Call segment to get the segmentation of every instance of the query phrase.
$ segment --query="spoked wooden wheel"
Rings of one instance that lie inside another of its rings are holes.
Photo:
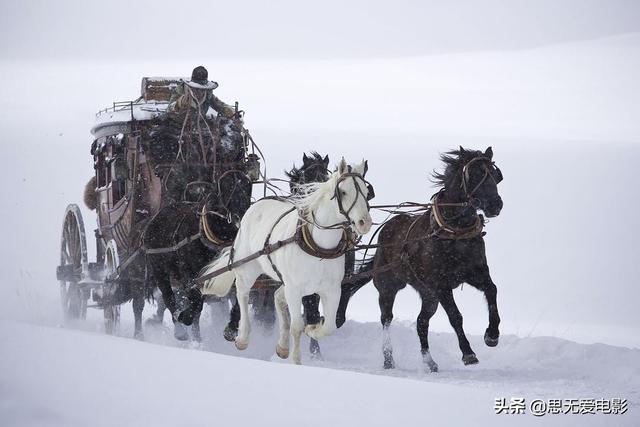
[[[71,204],[66,208],[62,227],[60,264],[57,271],[57,276],[60,283],[61,300],[63,312],[66,319],[82,319],[86,317],[87,303],[89,292],[80,285],[80,281],[88,275],[88,260],[84,225],[80,211],[76,204]]]
[[[105,326],[105,332],[108,334],[116,334],[118,329],[120,320],[120,307],[119,302],[114,297],[118,284],[117,282],[119,261],[117,247],[114,241],[110,240],[107,245],[105,253],[104,263],[105,283],[103,293],[103,307]]]

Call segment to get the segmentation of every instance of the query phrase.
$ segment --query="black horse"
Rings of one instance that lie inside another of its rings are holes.
[[[312,152],[309,157],[305,152],[303,155],[303,165],[299,168],[294,165],[291,170],[285,173],[289,180],[291,194],[297,194],[299,185],[314,182],[325,182],[329,176],[329,159],[328,155],[323,157],[318,152]],[[315,294],[303,298],[304,313],[307,324],[316,324],[320,322],[321,318],[319,310],[319,296]],[[224,337],[229,341],[234,341],[237,334],[240,317],[239,305],[236,300],[230,312],[230,320],[224,331]],[[310,345],[311,354],[320,358],[320,349],[317,341],[312,339]],[[353,261],[349,264],[351,269],[353,268]]]
[[[478,359],[472,350],[463,330],[463,318],[456,305],[452,291],[465,282],[483,292],[488,304],[489,324],[484,337],[486,345],[492,347],[498,345],[500,320],[496,301],[497,289],[490,276],[486,259],[483,227],[485,219],[477,213],[480,209],[488,217],[496,217],[500,212],[504,203],[498,193],[497,185],[502,179],[502,174],[492,161],[493,153],[490,147],[484,152],[467,150],[461,148],[440,156],[446,167],[444,173],[434,173],[435,181],[443,187],[432,199],[432,207],[425,213],[418,216],[403,214],[395,216],[381,228],[378,241],[379,247],[374,257],[368,261],[350,283],[345,284],[350,290],[341,303],[339,310],[343,317],[350,296],[372,278],[378,292],[384,338],[383,351],[385,369],[394,367],[389,331],[389,327],[393,317],[392,309],[397,292],[409,284],[420,294],[422,307],[417,320],[417,330],[424,362],[434,373],[438,368],[429,351],[428,336],[429,320],[437,310],[438,302],[442,305],[457,336],[465,365],[478,363]]]
[[[171,169],[164,172],[166,193],[171,202],[157,213],[146,226],[141,240],[145,249],[147,273],[147,288],[152,289],[156,286],[160,289],[164,304],[169,310],[176,325],[175,333],[177,339],[187,339],[186,332],[180,325],[194,325],[194,339],[199,340],[199,318],[202,306],[202,297],[187,286],[190,280],[196,277],[202,266],[218,255],[220,250],[232,242],[237,232],[241,218],[251,204],[252,181],[242,166],[242,141],[238,130],[232,122],[226,123],[220,118],[218,124],[221,141],[211,160],[212,143],[200,140],[194,151],[185,144],[177,144],[183,135],[181,117],[168,117],[150,134],[153,143],[149,149],[155,162],[162,165],[172,160]],[[199,158],[192,153],[204,153]],[[185,158],[185,161],[172,161],[178,158]],[[202,146],[209,151],[198,151]]]

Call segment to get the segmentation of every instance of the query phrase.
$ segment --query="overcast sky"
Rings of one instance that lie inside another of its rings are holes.
[[[392,1],[328,1],[314,2],[294,0],[278,1],[145,1],[115,0],[95,2],[88,1],[0,0],[0,56],[4,59],[99,59],[114,60],[209,57],[228,58],[312,58],[389,57],[456,51],[526,48],[552,43],[588,39],[640,30],[640,2],[633,0],[533,0]]]

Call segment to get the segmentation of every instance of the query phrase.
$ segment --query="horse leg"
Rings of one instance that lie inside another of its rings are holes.
[[[381,321],[383,329],[383,342],[382,346],[384,361],[384,369],[391,369],[395,367],[395,365],[392,354],[393,352],[389,328],[393,318],[393,306],[398,290],[402,288],[402,286],[394,286],[396,285],[381,278],[374,279],[374,284],[379,292],[379,304],[381,312]]]
[[[135,324],[134,334],[134,338],[141,340],[145,337],[143,335],[142,324],[142,314],[144,307],[145,303],[144,298],[144,282],[132,282],[132,305],[134,314]]]
[[[370,277],[366,281],[362,280],[356,280],[355,282],[345,283],[341,284],[341,295],[336,317],[336,325],[338,329],[346,322],[346,310],[350,299],[355,293],[358,290],[363,286],[370,281]],[[348,252],[345,255],[345,274],[344,279],[347,281],[354,272],[355,256],[355,252]]]
[[[302,302],[306,326],[320,323],[319,303],[320,299],[319,295],[314,294],[303,297]],[[319,344],[317,340],[311,337],[310,342],[309,350],[313,359],[322,359]]]
[[[177,307],[175,295],[171,286],[169,276],[169,272],[165,272],[162,267],[163,263],[163,259],[158,255],[152,255],[147,258],[149,267],[151,268],[151,276],[160,290],[162,295],[162,299],[166,308],[170,311],[174,325],[174,337],[178,340],[183,341],[188,339],[187,331],[181,323],[176,321],[174,314],[176,313]]]
[[[244,350],[248,347],[251,328],[249,317],[249,296],[250,290],[258,275],[252,275],[252,280],[247,280],[248,275],[242,274],[236,274],[236,295],[240,310],[240,318],[238,335],[235,340],[235,345],[238,350]]]
[[[429,368],[431,372],[438,372],[438,365],[433,359],[430,354],[428,340],[428,333],[430,318],[434,315],[437,310],[438,304],[438,299],[434,297],[421,294],[422,304],[421,310],[417,319],[417,332],[421,345],[421,350],[423,361]]]
[[[229,317],[230,315],[229,321],[226,327],[225,327],[223,335],[226,340],[232,342],[235,340],[238,334],[238,330],[240,318],[240,306],[236,297],[234,296],[232,300],[233,301],[233,305],[230,311]]]
[[[478,360],[475,354],[472,350],[463,329],[463,318],[457,306],[453,297],[453,293],[451,288],[441,289],[439,295],[440,303],[444,309],[455,332],[458,338],[460,349],[463,355],[462,360],[465,365],[474,364],[478,363]]]
[[[198,313],[194,318],[193,322],[191,326],[191,339],[197,343],[201,343],[202,339],[201,337],[200,324],[200,313]]]
[[[291,319],[289,314],[289,310],[287,305],[283,287],[281,285],[275,292],[274,296],[276,312],[279,324],[279,339],[276,348],[276,354],[283,359],[288,359],[289,353]]]
[[[305,328],[304,320],[300,309],[302,300],[302,295],[298,288],[290,284],[286,286],[283,286],[286,303],[289,308],[290,324],[290,329],[293,340],[293,344],[292,359],[295,364],[301,364],[300,339],[301,335]],[[292,283],[289,281],[285,278],[285,283]]]
[[[340,287],[335,287],[338,289],[322,291],[319,295],[323,305],[324,315],[324,320],[322,324],[308,325],[305,329],[305,333],[312,338],[316,339],[316,340],[332,334],[337,329],[336,324],[336,315],[340,298]]]
[[[153,321],[158,323],[161,324],[163,323],[164,313],[167,308],[162,297],[161,297],[157,299],[157,309],[155,314],[153,318]]]
[[[199,290],[195,288],[184,290],[186,298],[185,305],[187,306],[178,314],[178,319],[187,326],[191,326],[195,320],[199,317],[203,307],[204,302],[204,298],[202,294]]]
[[[499,339],[499,329],[500,319],[497,306],[497,287],[493,282],[489,274],[488,269],[486,269],[478,276],[468,281],[471,286],[475,287],[484,293],[487,302],[489,315],[489,324],[485,332],[484,337],[485,344],[490,347],[494,347],[497,346]]]

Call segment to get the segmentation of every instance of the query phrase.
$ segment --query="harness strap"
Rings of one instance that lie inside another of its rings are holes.
[[[275,223],[274,223],[270,232],[266,237],[264,246],[265,250],[270,247],[269,241],[274,230],[277,224],[285,217],[292,212],[296,210],[296,207],[294,206],[279,216]],[[278,277],[279,281],[284,285],[284,281],[282,275],[276,266],[270,255],[272,251],[267,251],[266,256],[270,263],[272,268]],[[272,250],[280,249],[281,245]],[[275,245],[283,241],[279,241],[274,244]],[[295,239],[296,235],[291,238]]]
[[[169,247],[157,248],[150,248],[142,247],[140,248],[144,253],[149,254],[160,254],[164,253],[173,252],[190,243],[201,238],[200,232],[195,234],[183,239],[174,245]]]
[[[457,240],[470,239],[479,236],[483,233],[484,223],[484,219],[482,215],[477,215],[475,223],[471,226],[463,228],[456,228],[449,225],[444,218],[441,213],[438,201],[439,192],[432,199],[431,217],[434,220],[438,227],[432,234],[442,239]]]
[[[259,251],[237,261],[232,262],[221,268],[192,280],[195,285],[200,285],[208,280],[231,270],[256,259],[264,255],[268,255],[286,245],[295,241],[295,235],[287,239],[278,241],[268,245]]]
[[[217,238],[217,237],[210,228],[208,223],[206,219],[206,204],[204,204],[201,212],[200,223],[200,228],[206,239],[216,245],[223,245],[229,242],[224,242]]]
[[[346,230],[343,230],[343,235],[335,248],[331,249],[326,249],[321,247],[314,241],[307,224],[301,220],[299,220],[296,235],[296,242],[300,248],[306,253],[312,256],[323,259],[334,259],[342,256],[351,249],[352,243]]]

